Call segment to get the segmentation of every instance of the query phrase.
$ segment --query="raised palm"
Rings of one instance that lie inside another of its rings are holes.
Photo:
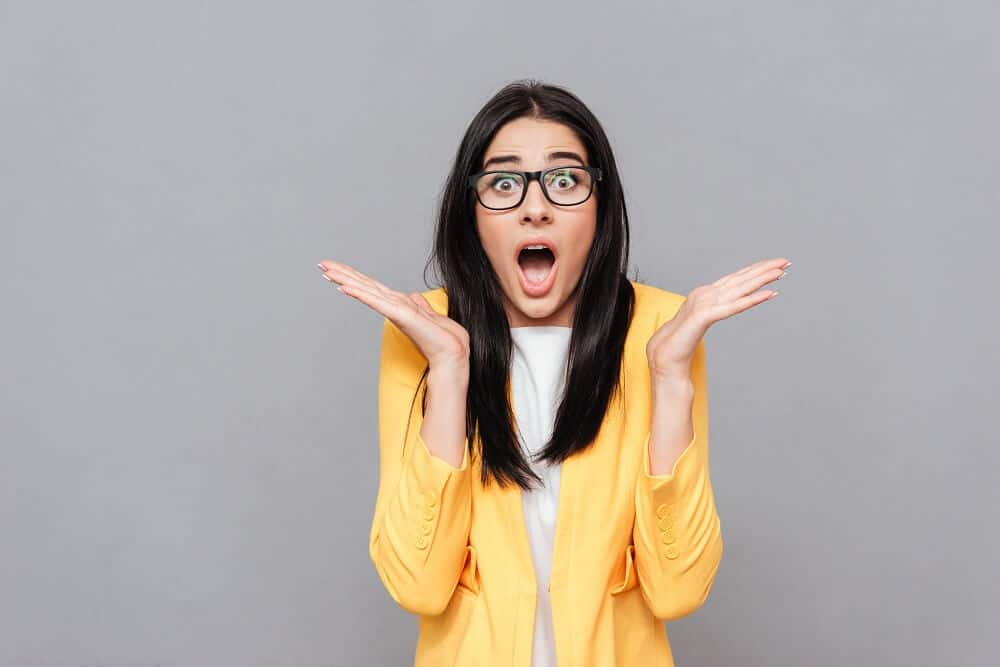
[[[697,287],[690,292],[673,318],[664,323],[648,341],[646,351],[652,373],[659,377],[679,376],[686,377],[697,345],[712,324],[749,309],[773,297],[778,292],[759,289],[765,285],[783,277],[790,261],[783,257],[756,262],[735,272],[724,276],[710,284]]]
[[[402,293],[390,288],[346,264],[330,260],[322,260],[317,266],[327,280],[338,285],[341,292],[357,299],[390,320],[416,345],[431,366],[451,364],[467,364],[469,356],[469,336],[465,328],[450,318],[435,312],[420,292]]]

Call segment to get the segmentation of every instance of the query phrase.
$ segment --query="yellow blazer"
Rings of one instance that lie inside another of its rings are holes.
[[[724,550],[709,474],[707,392],[703,341],[698,344],[690,370],[695,389],[692,413],[694,437],[667,475],[649,475],[648,447],[652,414],[650,376],[645,346],[656,328],[673,317],[686,297],[634,281],[636,302],[622,360],[624,406],[613,400],[595,443],[562,463],[550,589],[559,667],[669,667],[674,665],[664,621],[678,619],[698,609],[706,601]],[[421,436],[421,403],[427,383],[418,384],[428,360],[388,318],[384,319],[378,389],[380,477],[368,548],[379,577],[394,601],[420,618],[414,667],[479,666],[530,667],[536,599],[536,583],[519,487],[482,486],[478,456],[470,465],[468,450],[459,468],[431,454]],[[436,312],[447,314],[447,294],[440,288],[422,292]]]

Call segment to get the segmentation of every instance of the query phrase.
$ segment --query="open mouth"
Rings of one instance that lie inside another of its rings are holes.
[[[531,296],[542,296],[548,292],[554,283],[557,263],[555,253],[547,247],[527,246],[518,253],[519,276],[522,289]]]
[[[518,262],[529,283],[537,285],[544,283],[552,269],[555,262],[555,257],[551,250],[547,248],[535,249],[526,248],[521,251],[519,255]]]

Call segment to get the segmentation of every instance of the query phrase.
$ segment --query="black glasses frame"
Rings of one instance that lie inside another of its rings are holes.
[[[485,208],[492,210],[507,210],[519,207],[524,199],[532,181],[537,180],[544,195],[548,201],[554,205],[563,207],[576,206],[586,202],[591,196],[597,182],[602,180],[602,173],[600,168],[583,165],[561,165],[543,170],[530,172],[514,170],[496,170],[482,171],[470,176],[468,183],[480,204]],[[585,198],[575,204],[560,204],[552,200],[544,184],[543,175],[566,168],[572,168],[583,169],[591,175],[590,188]],[[491,173],[513,174],[520,175],[524,180],[525,184],[520,197],[516,204],[504,207],[490,207],[483,203],[476,186],[480,178]]]

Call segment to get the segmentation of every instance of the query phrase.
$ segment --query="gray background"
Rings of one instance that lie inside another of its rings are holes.
[[[323,257],[343,261],[400,290],[421,290],[436,201],[463,130],[483,102],[511,79],[530,76],[567,86],[592,107],[611,137],[626,186],[634,239],[630,276],[682,294],[759,259],[786,255],[794,262],[776,300],[714,325],[707,334],[713,477],[727,549],[710,598],[698,613],[667,625],[679,666],[997,665],[1000,619],[997,514],[997,339],[1000,11],[994,2],[737,1],[700,3],[345,3],[178,2],[0,3],[0,371],[3,377],[0,485],[0,666],[60,667],[405,665],[411,663],[417,623],[384,592],[367,554],[377,481],[376,373],[381,316],[324,282],[314,265]]]

